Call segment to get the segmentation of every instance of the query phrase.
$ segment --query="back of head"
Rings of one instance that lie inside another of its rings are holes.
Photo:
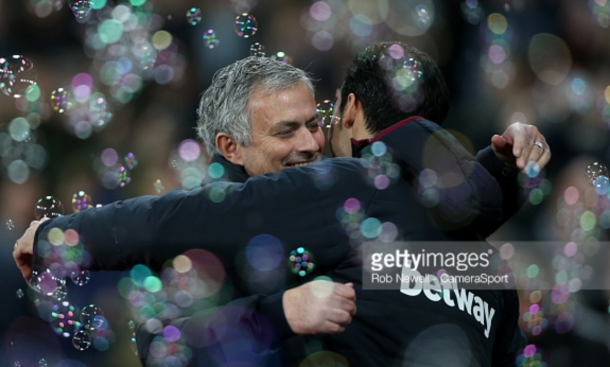
[[[246,146],[251,143],[252,137],[249,119],[248,103],[250,96],[255,89],[265,94],[292,87],[302,82],[308,87],[313,95],[314,89],[311,81],[306,72],[283,62],[264,57],[256,57],[252,56],[235,62],[217,71],[214,75],[210,87],[203,93],[199,106],[199,118],[197,124],[197,131],[210,154],[220,154],[215,144],[216,135],[220,132],[224,132],[232,136],[239,145]]]
[[[435,62],[427,54],[400,42],[382,42],[370,46],[361,53],[355,56],[351,64],[347,69],[345,80],[341,92],[341,101],[347,101],[348,94],[353,93],[362,105],[367,129],[374,134],[394,124],[411,116],[420,116],[440,125],[445,118],[449,108],[449,93],[443,77]]]

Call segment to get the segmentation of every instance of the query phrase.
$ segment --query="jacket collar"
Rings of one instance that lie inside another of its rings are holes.
[[[353,138],[351,139],[352,151],[352,157],[360,157],[362,150],[369,145],[375,142],[380,140],[386,135],[413,121],[418,120],[422,120],[423,118],[419,116],[411,116],[411,117],[396,123],[382,130],[376,134],[373,138],[367,139],[357,140]]]
[[[222,165],[224,169],[224,175],[220,178],[213,181],[225,181],[244,183],[249,177],[245,170],[243,166],[234,164],[229,161],[222,155],[215,154],[211,159],[210,164],[217,163]],[[207,176],[203,184],[211,182]]]

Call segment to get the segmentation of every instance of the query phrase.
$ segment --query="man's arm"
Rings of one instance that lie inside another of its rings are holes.
[[[200,312],[193,316],[172,320],[171,324],[180,330],[187,344],[194,352],[198,361],[209,358],[213,355],[231,355],[230,348],[236,339],[254,347],[246,352],[252,354],[249,358],[263,359],[281,343],[298,334],[339,333],[343,332],[356,312],[355,299],[355,292],[352,285],[319,280],[310,282],[282,293],[266,296],[256,295],[235,300],[224,306]],[[137,334],[138,355],[143,365],[153,362],[154,356],[149,355],[150,345],[156,334],[149,332],[145,326],[139,326]]]
[[[490,146],[478,152],[477,159],[498,182],[502,190],[504,215],[502,223],[508,220],[523,205],[524,201],[522,190],[517,181],[518,170],[524,170],[528,162],[535,162],[541,171],[547,165],[551,157],[551,151],[544,137],[535,126],[518,123],[512,123],[502,135],[493,135]],[[543,148],[536,144],[541,143]]]
[[[193,248],[199,248],[212,252],[225,267],[232,267],[239,251],[245,249],[252,238],[263,233],[273,234],[281,244],[282,257],[287,258],[290,251],[304,245],[316,256],[316,268],[322,271],[331,268],[344,259],[349,247],[349,239],[336,228],[336,209],[350,198],[356,198],[366,207],[377,190],[361,179],[362,166],[359,159],[335,159],[332,164],[335,185],[324,190],[318,189],[314,184],[316,170],[315,165],[286,170],[276,174],[253,177],[243,184],[216,183],[189,191],[173,190],[162,196],[144,196],[90,209],[66,216],[52,219],[40,225],[32,242],[23,238],[14,254],[15,260],[26,279],[31,275],[32,265],[26,258],[32,255],[37,265],[48,267],[44,262],[44,249],[50,229],[76,230],[91,262],[80,264],[81,268],[95,270],[125,270],[136,264],[144,264],[153,270],[160,270],[165,261]],[[252,226],[243,218],[250,213],[258,216],[258,226]]]

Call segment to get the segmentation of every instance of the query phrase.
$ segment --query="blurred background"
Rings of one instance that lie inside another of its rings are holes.
[[[69,304],[62,304],[63,297],[45,297],[30,290],[14,265],[11,255],[14,243],[36,217],[35,208],[40,198],[45,206],[63,203],[64,214],[138,195],[158,195],[176,187],[193,188],[207,173],[207,158],[195,135],[198,100],[216,70],[248,55],[274,57],[309,71],[316,80],[317,100],[333,99],[342,82],[343,68],[354,54],[374,41],[404,41],[432,55],[443,71],[451,92],[452,107],[444,126],[454,131],[473,152],[489,145],[492,134],[501,134],[511,122],[535,124],[545,136],[553,152],[551,163],[536,177],[519,176],[528,204],[490,239],[501,241],[556,241],[574,245],[541,255],[553,260],[555,283],[547,290],[537,289],[535,264],[515,262],[514,273],[531,285],[521,291],[521,326],[530,342],[517,361],[518,366],[610,366],[609,292],[605,290],[581,290],[581,282],[601,273],[587,261],[595,257],[608,239],[610,208],[606,162],[610,160],[609,140],[610,102],[610,0],[486,0],[318,0],[138,0],[122,1],[0,0],[0,240],[0,263],[4,280],[0,284],[0,366],[138,366],[131,338],[129,306],[136,304],[121,286],[125,273],[79,274],[66,282]],[[87,306],[88,314],[103,326],[85,335],[58,323],[59,315],[74,317]]]

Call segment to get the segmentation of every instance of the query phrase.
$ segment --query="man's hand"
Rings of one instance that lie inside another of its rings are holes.
[[[517,122],[510,125],[502,135],[494,135],[491,140],[491,147],[496,156],[508,166],[524,170],[528,162],[533,161],[537,163],[541,170],[548,163],[551,157],[551,151],[544,137],[539,131],[537,127]]]
[[[19,238],[15,244],[13,255],[17,266],[22,273],[23,277],[27,280],[29,279],[32,273],[33,249],[33,244],[36,231],[42,221],[48,220],[48,218],[44,218],[39,221],[32,221],[29,228],[25,232],[21,238]]]
[[[291,328],[296,334],[339,333],[343,332],[356,312],[355,293],[352,283],[344,284],[321,280],[315,280],[285,292],[282,299],[285,316]]]

